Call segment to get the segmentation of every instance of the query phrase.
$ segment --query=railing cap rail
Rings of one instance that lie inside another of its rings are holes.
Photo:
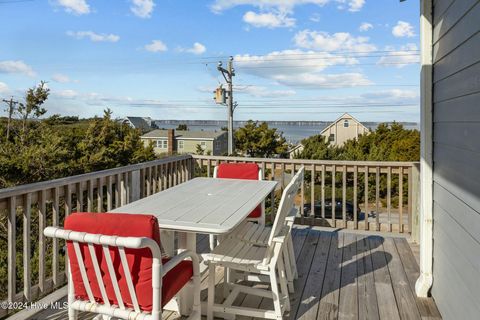
[[[67,185],[90,180],[93,179],[105,177],[146,168],[167,163],[190,159],[192,158],[191,155],[181,155],[179,156],[174,156],[156,160],[120,167],[99,171],[92,172],[79,175],[66,177],[62,178],[29,184],[16,186],[10,188],[0,189],[0,199],[2,199],[29,193],[37,192],[43,190]]]
[[[377,166],[386,167],[411,167],[419,164],[419,162],[379,161],[350,161],[328,160],[320,160],[298,159],[265,158],[234,157],[228,156],[214,156],[196,155],[192,155],[193,159],[214,160],[244,161],[251,162],[281,163],[286,163],[314,165],[337,165],[344,166],[342,165],[351,166],[369,166],[373,167]]]

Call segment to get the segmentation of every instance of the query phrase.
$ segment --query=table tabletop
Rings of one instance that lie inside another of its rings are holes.
[[[277,183],[276,181],[247,180],[211,178],[196,178],[176,186],[117,208],[110,212],[117,213],[148,214],[154,215],[158,220],[161,229],[174,230],[184,232],[216,234],[220,235],[228,233],[237,227],[274,189]]]

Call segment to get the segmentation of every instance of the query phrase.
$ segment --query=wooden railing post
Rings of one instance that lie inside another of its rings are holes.
[[[409,230],[411,234],[411,240],[419,244],[420,236],[420,164],[416,163],[411,168],[411,176],[409,176],[409,201],[411,201],[411,208],[408,213],[409,221]]]
[[[131,172],[129,182],[129,186],[130,194],[129,198],[130,202],[132,202],[140,199],[141,197],[141,192],[140,170],[136,170]]]

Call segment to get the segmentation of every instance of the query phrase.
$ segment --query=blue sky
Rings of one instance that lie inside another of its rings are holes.
[[[234,55],[235,70],[235,99],[239,105],[235,112],[235,120],[332,120],[346,111],[363,121],[419,121],[419,9],[418,1],[380,0],[117,0],[0,0],[0,97],[22,99],[23,92],[43,80],[47,81],[52,94],[46,105],[50,114],[89,116],[100,115],[108,106],[118,118],[127,115],[149,116],[155,119],[226,119],[226,108],[213,104],[211,91],[224,80],[216,70],[217,62]]]

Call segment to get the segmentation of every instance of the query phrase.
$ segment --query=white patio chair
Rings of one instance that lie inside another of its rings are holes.
[[[256,180],[263,180],[263,173],[256,163],[223,163],[215,166],[213,174],[213,178],[239,179]],[[247,221],[255,222],[262,226],[265,225],[265,203],[261,202],[263,203],[253,210],[249,215],[246,220]],[[209,235],[210,245],[210,249],[213,250],[216,245],[216,235]]]
[[[192,279],[193,285],[193,306],[189,319],[201,319],[200,300],[200,284],[199,261],[196,253],[185,251],[170,259],[162,259],[159,238],[158,222],[153,216],[126,214],[74,213],[65,219],[65,229],[54,227],[47,227],[44,231],[45,236],[65,240],[69,256],[68,311],[69,320],[77,319],[78,310],[97,314],[96,319],[131,319],[158,320],[162,319],[162,308],[170,300]]]
[[[285,221],[286,217],[291,211],[294,205],[294,200],[303,181],[304,170],[302,167],[283,192],[275,220],[268,238],[267,245],[260,245],[239,240],[235,237],[224,240],[211,253],[206,255],[205,259],[209,265],[207,319],[212,320],[214,314],[219,315],[223,314],[228,318],[233,315],[237,315],[273,319],[282,319],[284,312],[290,310],[290,304],[283,255],[289,232],[289,228]],[[260,276],[267,276],[270,284],[270,290],[266,290],[235,283],[228,283],[231,291],[222,304],[214,304],[215,276],[215,270],[216,266]],[[251,308],[232,306],[239,293],[245,293],[273,299],[274,310],[262,310]]]

